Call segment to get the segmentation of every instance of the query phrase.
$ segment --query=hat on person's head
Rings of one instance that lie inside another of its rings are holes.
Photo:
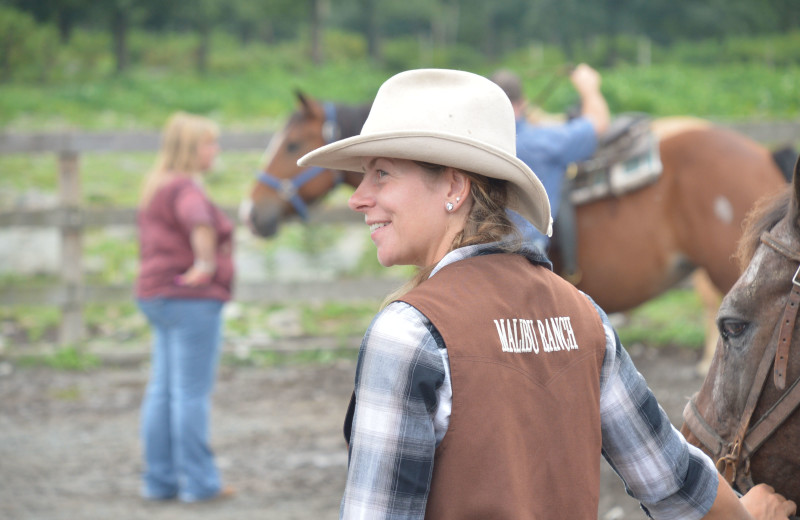
[[[464,71],[440,69],[419,69],[400,73],[390,78],[380,87],[360,135],[337,141],[312,151],[298,160],[300,166],[319,166],[336,170],[362,171],[362,157],[381,157],[420,161],[456,168],[494,178],[507,180],[510,184],[509,207],[523,215],[544,234],[551,235],[552,229],[549,200],[541,182],[527,165],[516,157],[516,128],[514,112],[508,97],[500,87],[485,77]]]

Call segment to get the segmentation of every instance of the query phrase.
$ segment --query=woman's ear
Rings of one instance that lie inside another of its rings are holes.
[[[471,179],[462,171],[452,167],[448,167],[445,173],[448,186],[447,199],[453,202],[456,210],[466,200],[471,188]]]

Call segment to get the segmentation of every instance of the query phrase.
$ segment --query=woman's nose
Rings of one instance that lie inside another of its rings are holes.
[[[370,206],[372,198],[368,192],[367,184],[365,176],[348,200],[348,205],[351,210],[356,211],[363,211]]]

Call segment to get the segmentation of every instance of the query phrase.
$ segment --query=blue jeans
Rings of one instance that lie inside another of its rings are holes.
[[[138,300],[138,305],[150,324],[153,336],[151,359],[151,373],[141,410],[141,438],[144,452],[143,497],[154,500],[174,498],[189,502],[207,499],[219,493],[221,485],[219,475],[209,443],[209,426],[211,395],[216,375],[221,339],[223,301],[207,299],[156,299]]]

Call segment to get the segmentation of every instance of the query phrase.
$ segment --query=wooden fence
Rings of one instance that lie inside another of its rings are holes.
[[[134,296],[131,285],[101,286],[86,284],[83,279],[83,246],[84,230],[88,228],[121,225],[135,226],[136,208],[91,209],[83,207],[79,163],[80,153],[157,151],[160,137],[159,133],[123,133],[101,134],[76,133],[72,134],[40,134],[22,135],[0,134],[0,153],[54,153],[58,155],[59,207],[43,210],[0,212],[0,227],[38,227],[59,228],[61,236],[60,282],[57,286],[18,288],[0,292],[0,305],[58,305],[62,314],[59,338],[60,344],[73,344],[85,338],[84,305],[91,302],[100,303],[130,300]],[[236,301],[271,303],[303,301],[378,299],[400,284],[398,279],[360,278],[330,281],[238,283],[235,288]],[[220,144],[227,151],[262,150],[271,136],[267,133],[228,133],[220,136]],[[364,222],[355,213],[344,207],[312,211],[308,219],[310,223],[335,223]],[[235,222],[236,208],[223,208]]]
[[[97,210],[83,207],[79,166],[80,153],[154,151],[158,149],[160,136],[157,132],[77,133],[55,134],[0,134],[0,154],[23,153],[53,153],[58,155],[59,207],[47,210],[0,212],[0,227],[57,227],[61,233],[61,282],[56,287],[15,289],[11,291],[0,291],[0,305],[58,305],[63,310],[59,339],[62,344],[70,344],[83,340],[85,333],[83,306],[89,302],[118,302],[132,298],[132,286],[92,286],[83,282],[83,237],[85,228],[118,225],[135,225],[135,208]],[[237,301],[272,303],[292,301],[334,300],[339,301],[369,298],[380,298],[398,285],[398,280],[379,278],[280,283],[276,282],[237,284],[235,289]],[[800,121],[751,123],[726,126],[771,146],[787,144],[800,145]],[[270,137],[270,133],[226,133],[220,136],[220,144],[227,151],[262,150]],[[311,211],[310,223],[361,222],[357,215],[344,208]],[[224,208],[235,221],[236,208]]]

